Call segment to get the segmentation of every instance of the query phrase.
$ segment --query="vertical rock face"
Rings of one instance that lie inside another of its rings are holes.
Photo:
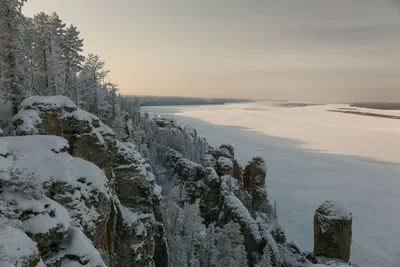
[[[339,259],[348,262],[350,258],[350,254],[352,235],[352,214],[345,210],[341,204],[333,201],[325,201],[316,211],[314,218],[314,252],[316,256],[322,256]]]
[[[234,149],[232,145],[222,144],[216,150],[211,150],[203,156],[203,167],[186,159],[182,158],[175,160],[175,172],[180,180],[189,188],[189,195],[200,200],[200,210],[202,215],[205,220],[206,225],[213,223],[221,227],[232,221],[236,222],[240,225],[241,233],[244,237],[244,243],[247,254],[249,266],[254,266],[260,262],[266,247],[270,251],[271,259],[275,266],[282,266],[282,261],[278,246],[272,235],[273,229],[268,227],[268,208],[261,208],[269,206],[265,187],[266,167],[264,160],[261,158],[255,158],[248,164],[244,175],[242,168],[234,157]],[[244,187],[244,177],[246,179],[247,191]]]
[[[245,189],[249,192],[252,198],[251,205],[251,210],[256,211],[267,212],[266,204],[268,204],[267,192],[265,187],[265,183],[267,170],[266,164],[263,158],[259,157],[254,157],[246,166],[244,170],[243,177],[243,185]]]
[[[115,190],[118,196],[120,203],[116,203],[118,210],[118,216],[116,228],[115,244],[116,258],[116,266],[126,267],[131,266],[163,266],[166,257],[168,260],[167,248],[163,234],[163,226],[156,221],[154,213],[157,212],[161,189],[155,182],[153,175],[150,171],[150,167],[136,150],[133,144],[125,142],[117,142],[117,153],[114,162],[114,172],[116,177]],[[155,253],[158,254],[155,260]],[[160,257],[163,261],[159,261]]]

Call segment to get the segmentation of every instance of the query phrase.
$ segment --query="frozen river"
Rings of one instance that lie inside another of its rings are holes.
[[[268,167],[267,182],[270,199],[277,201],[279,218],[289,239],[304,249],[312,251],[313,241],[313,217],[316,209],[325,199],[339,200],[354,214],[353,226],[352,261],[362,267],[400,267],[400,120],[329,112],[328,109],[347,108],[343,105],[328,105],[284,108],[271,106],[264,103],[252,103],[217,106],[157,107],[144,108],[151,113],[173,118],[179,123],[191,125],[213,145],[223,142],[233,144],[238,158],[243,165],[254,156],[261,155],[266,159]],[[368,111],[393,115],[400,115],[399,111]]]

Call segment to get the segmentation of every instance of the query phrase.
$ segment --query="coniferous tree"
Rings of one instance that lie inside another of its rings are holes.
[[[246,253],[244,245],[244,238],[240,231],[240,227],[238,223],[230,222],[221,229],[216,230],[215,241],[212,254],[212,266],[216,267],[219,266],[242,267],[247,266],[247,262]]]
[[[98,116],[99,114],[99,104],[101,104],[102,100],[101,98],[104,96],[100,90],[103,90],[102,86],[100,83],[106,76],[109,71],[104,70],[105,62],[100,60],[100,57],[97,55],[89,54],[84,63],[82,70],[79,74],[79,90],[81,97],[81,101],[78,102],[82,108]]]
[[[69,98],[74,100],[77,105],[78,98],[77,73],[82,70],[82,65],[85,58],[80,54],[83,50],[83,40],[79,36],[80,33],[75,26],[71,25],[65,30],[62,45],[62,52],[64,60],[65,67],[65,71],[64,90]]]
[[[26,95],[26,92],[24,86],[24,82],[23,71],[21,67],[22,55],[22,33],[21,24],[23,20],[23,16],[21,12],[25,0],[0,0],[0,81],[0,87],[7,100],[11,101],[14,115],[18,110],[18,106]]]

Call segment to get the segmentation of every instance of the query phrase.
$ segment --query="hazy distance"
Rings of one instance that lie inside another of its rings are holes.
[[[76,25],[85,41],[85,53],[99,54],[111,71],[111,79],[120,86],[121,92],[125,94],[194,96],[205,97],[237,97],[285,99],[295,101],[322,101],[326,102],[349,101],[400,101],[400,7],[391,0],[340,0],[332,1],[310,0],[305,1],[291,0],[201,0],[196,1],[178,0],[84,0],[29,0],[24,9],[24,14],[31,16],[40,11],[48,12],[56,11],[63,21]]]

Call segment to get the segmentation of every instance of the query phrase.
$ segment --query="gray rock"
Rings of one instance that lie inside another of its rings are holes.
[[[336,258],[348,262],[350,258],[350,254],[352,237],[352,214],[345,209],[342,204],[334,201],[326,201],[320,205],[316,211],[314,218],[314,252],[316,256],[324,256],[330,258]]]

